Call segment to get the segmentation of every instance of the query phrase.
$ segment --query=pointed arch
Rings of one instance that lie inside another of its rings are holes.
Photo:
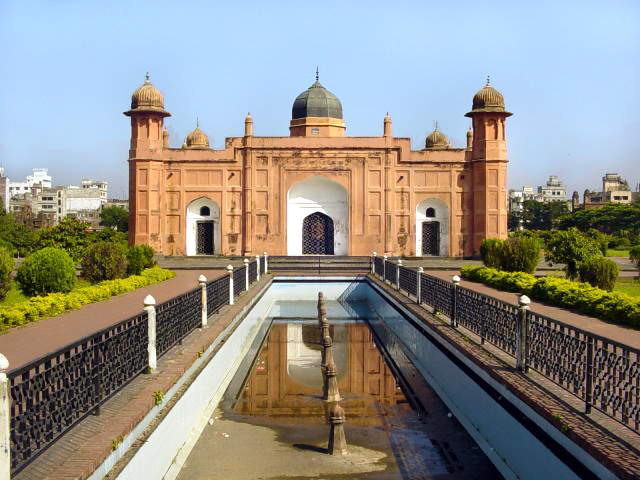
[[[186,209],[186,252],[188,256],[204,254],[205,255],[219,255],[221,251],[220,238],[220,208],[216,202],[207,197],[200,197],[189,203]]]

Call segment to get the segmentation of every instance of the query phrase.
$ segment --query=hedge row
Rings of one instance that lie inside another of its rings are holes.
[[[59,315],[66,311],[79,308],[85,305],[108,299],[113,296],[118,295],[167,280],[175,276],[174,272],[158,267],[154,267],[143,271],[139,274],[122,279],[108,280],[95,285],[76,289],[68,293],[53,293],[43,296],[33,297],[29,300],[4,309],[0,310],[0,333],[10,328],[25,325],[43,318]]]
[[[573,309],[585,314],[592,316],[617,324],[629,326],[636,329],[640,329],[640,301],[626,294],[606,291],[592,286],[587,283],[576,282],[557,277],[545,277],[537,278],[529,274],[518,272],[514,273],[504,272],[481,266],[466,266],[461,269],[462,277],[470,281],[482,283],[501,290],[525,294],[533,299],[546,302],[560,307]]]

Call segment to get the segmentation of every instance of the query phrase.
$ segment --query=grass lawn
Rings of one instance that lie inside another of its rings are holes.
[[[629,249],[623,250],[621,250],[607,249],[607,253],[606,256],[609,257],[629,257]]]
[[[7,307],[29,300],[30,297],[24,295],[18,287],[15,281],[12,281],[11,289],[8,292],[4,300],[0,300],[0,307]],[[91,284],[90,282],[82,278],[78,278],[75,289],[90,286]]]
[[[617,280],[615,285],[614,290],[615,291],[636,297],[640,297],[640,283],[635,278],[627,277],[622,277]]]

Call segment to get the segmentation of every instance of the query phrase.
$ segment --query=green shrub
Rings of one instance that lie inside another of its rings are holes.
[[[581,282],[586,282],[593,286],[609,291],[613,290],[619,271],[619,267],[614,261],[601,257],[595,257],[590,259],[589,259],[579,265],[579,277]]]
[[[503,242],[502,248],[500,268],[505,271],[512,272],[517,272],[534,273],[540,260],[540,244],[537,238],[523,236],[510,238]]]
[[[175,276],[174,272],[158,267],[154,267],[144,271],[139,275],[132,276],[125,279],[108,280],[95,285],[76,289],[68,293],[52,293],[46,296],[34,297],[25,302],[20,303],[8,308],[0,309],[0,331],[19,326],[44,318],[57,315],[68,310],[76,309],[88,304],[107,299],[113,296],[132,291],[142,287],[159,283]]]
[[[76,276],[75,265],[68,253],[61,249],[53,247],[48,247],[37,251],[26,258],[19,268],[17,273],[16,280],[21,290],[28,296],[41,295],[56,292],[69,292],[75,285],[77,280]]]
[[[613,237],[609,242],[608,244],[609,248],[622,250],[627,249],[632,245],[630,240],[628,239],[630,238],[618,237]]]
[[[127,269],[127,264],[126,249],[122,244],[103,241],[94,244],[88,247],[81,262],[83,277],[93,283],[124,277]]]
[[[554,277],[545,277],[537,278],[530,274],[501,272],[496,270],[480,266],[468,266],[461,269],[461,276],[470,281],[479,282],[498,289],[511,291],[525,294],[536,300],[543,301],[565,308],[572,308],[582,313],[615,323],[630,326],[640,330],[640,301],[625,294],[614,292],[610,292],[594,287],[586,283],[575,282],[564,278]]]
[[[580,232],[574,227],[565,231],[557,230],[550,231],[545,239],[545,259],[550,262],[565,264],[565,273],[568,279],[575,279],[578,275],[578,265],[591,258],[601,255],[601,245],[595,240]]]
[[[499,269],[502,262],[502,253],[504,241],[496,238],[490,238],[482,241],[480,248],[480,252],[483,263],[486,267]]]
[[[129,248],[127,253],[128,265],[128,274],[138,275],[142,270],[155,266],[154,251],[149,245],[136,245]]]
[[[630,260],[636,264],[636,267],[640,274],[640,245],[637,246],[633,247],[632,247],[629,253],[629,256]]]
[[[591,228],[586,232],[586,236],[594,240],[598,245],[598,247],[602,256],[606,256],[609,243],[610,243],[610,236],[602,233],[596,229]]]
[[[10,251],[0,246],[0,300],[5,298],[6,294],[10,290],[11,286],[11,274],[13,270],[15,264],[15,260],[12,256]]]

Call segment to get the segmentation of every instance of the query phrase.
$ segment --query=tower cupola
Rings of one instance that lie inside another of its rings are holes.
[[[503,95],[490,84],[490,78],[487,76],[487,84],[473,96],[472,111],[464,115],[470,117],[475,113],[490,112],[498,112],[506,114],[505,116],[509,116],[512,114],[505,110],[505,104]]]
[[[197,120],[197,124],[195,129],[187,135],[186,140],[186,144],[187,148],[197,148],[204,149],[209,148],[209,141],[208,137],[199,127],[199,120]]]
[[[160,113],[164,116],[170,116],[170,114],[164,110],[164,99],[163,95],[150,81],[148,72],[142,85],[132,93],[131,104],[131,110],[124,113],[128,115],[138,112],[156,112]]]
[[[448,137],[440,131],[437,122],[435,128],[426,138],[425,145],[425,149],[446,149],[450,148]]]

